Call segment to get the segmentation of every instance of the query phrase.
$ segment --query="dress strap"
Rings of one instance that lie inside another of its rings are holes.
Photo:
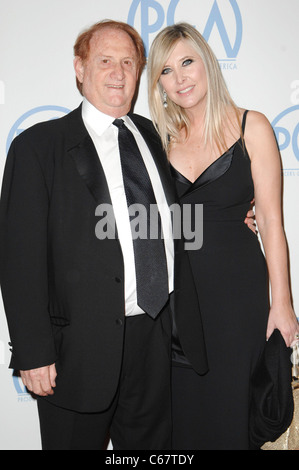
[[[246,120],[247,115],[248,111],[249,110],[245,110],[244,115],[243,113],[242,127],[242,131],[243,135],[244,135]]]

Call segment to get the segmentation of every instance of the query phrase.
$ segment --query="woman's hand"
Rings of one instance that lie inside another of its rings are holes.
[[[281,333],[284,339],[287,346],[291,347],[294,342],[298,340],[299,331],[299,327],[298,322],[293,309],[291,305],[287,306],[283,306],[273,305],[270,310],[267,329],[267,340],[269,339],[274,330],[274,329],[278,329]]]

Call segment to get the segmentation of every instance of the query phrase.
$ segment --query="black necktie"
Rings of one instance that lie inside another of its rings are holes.
[[[119,128],[118,139],[122,171],[127,202],[129,208],[134,204],[142,205],[143,209],[142,213],[146,218],[139,218],[143,223],[143,228],[146,228],[147,233],[145,238],[136,237],[136,233],[132,232],[135,262],[137,290],[137,303],[147,314],[153,318],[157,316],[167,301],[169,293],[168,288],[168,278],[166,258],[164,242],[162,237],[161,220],[151,182],[146,168],[133,134],[129,130],[121,119],[117,119],[112,123]],[[156,217],[150,217],[151,212],[149,208],[156,209]],[[150,230],[156,235],[155,238],[151,237]],[[158,222],[159,227],[149,225]]]

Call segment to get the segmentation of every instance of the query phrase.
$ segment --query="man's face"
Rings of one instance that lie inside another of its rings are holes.
[[[88,58],[83,62],[79,57],[75,58],[74,63],[76,74],[78,79],[83,85],[83,95],[87,98],[90,103],[102,112],[116,118],[120,117],[128,113],[131,107],[131,103],[135,92],[138,75],[137,53],[133,41],[125,31],[106,28],[94,34],[90,42],[90,49]]]

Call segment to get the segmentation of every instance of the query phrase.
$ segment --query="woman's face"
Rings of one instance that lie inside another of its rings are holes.
[[[207,78],[203,61],[188,40],[183,39],[178,41],[174,49],[164,65],[160,79],[161,85],[166,92],[170,100],[186,110],[193,111],[200,107],[205,110],[207,91]]]

